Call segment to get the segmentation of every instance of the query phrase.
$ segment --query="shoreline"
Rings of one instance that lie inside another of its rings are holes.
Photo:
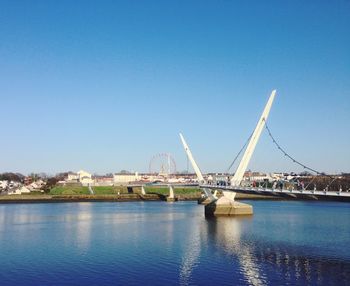
[[[137,194],[104,195],[8,195],[0,196],[0,204],[19,203],[57,203],[80,202],[121,202],[144,201],[166,201],[167,196],[160,194],[150,193],[145,195]],[[236,194],[236,200],[283,200],[283,198],[279,198],[260,195],[248,194]],[[180,195],[176,195],[179,201],[197,201],[201,196],[195,194],[191,195],[186,195],[182,194]]]

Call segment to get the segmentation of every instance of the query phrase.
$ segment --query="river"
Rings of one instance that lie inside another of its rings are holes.
[[[67,203],[0,204],[0,285],[185,285],[349,285],[350,277],[350,203],[283,201],[245,201],[254,206],[254,215],[250,217],[227,217],[207,219],[204,216],[204,207],[193,202],[127,202],[123,203],[101,202]]]

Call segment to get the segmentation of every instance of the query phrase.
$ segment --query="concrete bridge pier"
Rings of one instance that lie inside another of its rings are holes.
[[[141,189],[141,193],[142,195],[146,195],[146,192],[144,187],[142,184]]]
[[[175,197],[174,189],[172,185],[169,185],[169,196],[166,198],[167,202],[174,202],[178,200],[179,199]]]
[[[217,200],[210,203],[205,206],[205,215],[209,217],[214,216],[226,216],[247,215],[252,215],[253,213],[253,208],[251,205],[243,203],[238,202],[234,200],[236,193],[234,192],[225,192],[224,190],[224,196],[223,196]]]

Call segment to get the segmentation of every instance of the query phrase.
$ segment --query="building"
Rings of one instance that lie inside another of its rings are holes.
[[[2,180],[4,181],[0,181],[0,191],[7,189],[8,185],[8,181],[6,180]]]
[[[33,178],[29,176],[26,176],[24,179],[24,184],[27,185],[31,184],[33,182]]]
[[[92,185],[94,182],[93,178],[92,180],[92,175],[89,173],[83,170],[79,170],[81,171],[77,172],[78,177],[78,181],[84,186]]]
[[[259,182],[272,181],[273,179],[271,176],[271,175],[265,173],[259,172],[246,171],[243,178],[244,181],[254,182]]]
[[[78,182],[79,178],[79,175],[76,173],[72,172],[68,172],[68,174],[67,181],[72,182]]]
[[[34,182],[27,186],[26,187],[31,191],[41,191],[41,190],[46,184],[43,180],[39,179],[41,180],[38,180]]]
[[[113,179],[114,185],[125,185],[131,182],[133,182],[141,180],[141,176],[137,173],[139,172],[134,172],[136,173],[117,173],[113,175]]]
[[[13,188],[8,191],[8,195],[13,195],[28,194],[32,191],[31,190],[25,186],[21,186],[19,187]]]
[[[91,174],[83,170],[81,170],[75,173],[73,172],[68,172],[66,179],[64,181],[60,181],[59,184],[64,184],[62,185],[69,184],[81,184],[84,186],[93,185],[94,183],[94,181]]]
[[[27,192],[27,194],[31,192],[31,191],[28,187],[24,186],[22,186],[19,190],[20,194],[26,194]]]
[[[113,186],[114,184],[114,180],[113,176],[95,176],[94,179],[94,186]]]

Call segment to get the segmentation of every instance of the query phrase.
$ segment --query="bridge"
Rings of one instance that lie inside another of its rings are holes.
[[[336,190],[330,190],[329,188],[336,179],[336,178],[326,175],[330,179],[330,183],[326,187],[321,190],[316,190],[316,184],[311,180],[306,186],[299,186],[297,187],[289,182],[281,182],[278,184],[270,184],[270,186],[266,183],[258,185],[247,185],[243,178],[263,130],[265,128],[279,151],[286,157],[305,169],[321,176],[322,173],[301,163],[286,152],[277,142],[267,124],[267,120],[277,91],[273,90],[269,98],[261,116],[253,132],[235,158],[228,170],[231,168],[241,153],[244,151],[242,158],[234,174],[230,179],[222,182],[224,184],[211,184],[205,180],[201,171],[193,156],[191,151],[183,135],[180,132],[180,138],[187,156],[197,177],[198,183],[196,184],[166,183],[168,182],[151,184],[153,183],[144,184],[140,183],[128,185],[128,189],[131,193],[133,187],[141,187],[141,194],[146,196],[145,186],[169,187],[169,195],[166,200],[172,202],[177,200],[174,191],[174,186],[196,186],[200,188],[205,196],[202,202],[206,207],[206,214],[211,215],[240,215],[253,214],[252,206],[245,204],[234,201],[236,193],[246,193],[294,199],[348,201],[350,201],[350,194],[349,189],[343,190],[341,186]],[[223,196],[218,197],[218,191],[222,192]]]
[[[245,186],[242,184],[244,174],[246,171],[260,137],[264,128],[266,128],[273,142],[279,150],[288,158],[305,169],[320,175],[321,173],[301,163],[288,154],[276,141],[267,125],[267,121],[277,90],[273,90],[269,98],[261,116],[252,134],[235,159],[236,160],[242,151],[246,149],[237,168],[230,180],[223,185],[208,184],[205,180],[201,171],[193,156],[189,146],[180,132],[180,137],[187,156],[196,174],[200,187],[203,191],[206,197],[204,201],[206,205],[206,214],[215,215],[227,215],[252,214],[253,211],[251,206],[236,202],[234,199],[237,192],[260,194],[293,198],[318,199],[350,200],[350,194],[348,191],[344,192],[341,187],[336,191],[329,191],[329,187],[336,179],[329,176],[332,181],[323,190],[309,189],[303,187],[299,189],[292,187],[286,188],[282,183],[278,188],[275,186],[270,187],[266,186]],[[219,199],[211,190],[221,190],[224,195]]]

